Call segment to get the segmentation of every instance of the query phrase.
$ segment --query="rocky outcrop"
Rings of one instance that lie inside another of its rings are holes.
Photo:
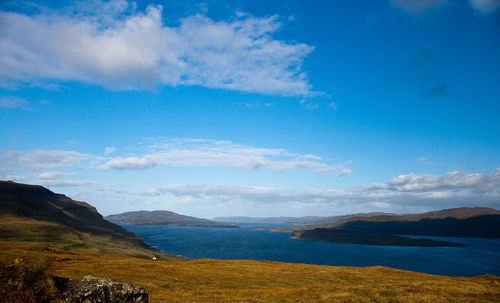
[[[59,289],[61,296],[66,302],[79,303],[117,303],[121,302],[134,303],[147,303],[149,294],[147,290],[144,289],[131,284],[114,281],[108,278],[89,276],[85,276],[82,281],[78,281],[66,278],[56,277],[54,279],[54,283],[57,289]]]

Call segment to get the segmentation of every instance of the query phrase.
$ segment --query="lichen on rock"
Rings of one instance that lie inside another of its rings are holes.
[[[131,284],[114,281],[108,278],[89,276],[85,276],[82,281],[78,281],[66,278],[56,277],[54,279],[54,284],[61,292],[63,297],[67,302],[76,303],[118,303],[122,302],[133,303],[147,303],[149,294],[147,290]]]

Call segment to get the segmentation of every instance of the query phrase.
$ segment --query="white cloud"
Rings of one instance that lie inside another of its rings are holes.
[[[309,169],[319,173],[329,173],[339,176],[343,176],[351,173],[350,169],[345,167],[352,163],[350,161],[329,163],[318,156],[309,154],[295,154],[279,148],[261,148],[237,144],[229,141],[198,139],[167,139],[159,141],[150,140],[146,143],[139,143],[143,145],[142,153],[124,156],[109,156],[110,153],[115,152],[114,147],[106,147],[105,152],[108,156],[103,156],[81,153],[76,151],[54,150],[35,150],[26,152],[17,150],[0,150],[0,176],[8,176],[15,172],[30,171],[36,171],[61,167],[76,167],[87,169],[107,170],[111,169],[120,170],[139,170],[162,166],[181,167],[229,167],[239,169],[250,170],[265,168],[277,171],[284,171],[298,169]],[[72,175],[66,173],[58,172],[45,172],[29,177],[43,180]]]
[[[470,5],[476,10],[482,13],[489,13],[499,8],[500,8],[500,0],[469,0]]]
[[[4,150],[0,152],[0,170],[5,170],[7,171],[15,169],[21,169],[33,171],[34,170],[50,169],[58,167],[66,167],[73,166],[90,157],[88,155],[73,151],[55,150],[34,150],[29,152],[25,152],[16,150]]]
[[[338,105],[334,102],[330,102],[332,103],[329,103],[329,107],[333,109],[333,110],[337,110],[338,109]]]
[[[195,139],[172,139],[150,145],[147,153],[140,155],[135,155],[127,157],[115,157],[97,167],[101,169],[145,169],[160,166],[224,166],[242,169],[249,169],[268,168],[279,171],[308,168],[318,172],[332,172],[340,176],[350,174],[350,170],[345,168],[345,164],[332,165],[325,162],[319,157],[314,155],[307,155],[293,154],[281,149],[260,148],[236,144],[230,141]]]
[[[0,97],[0,108],[20,108],[27,107],[29,103],[27,99],[17,97],[3,96],[5,97]]]
[[[411,13],[420,13],[426,10],[433,8],[437,8],[443,6],[447,3],[447,0],[391,0],[392,5],[395,7],[403,9]]]
[[[101,183],[83,180],[40,180],[34,182],[38,185],[40,185],[46,187],[52,188],[57,187],[71,187],[90,186],[101,185]]]
[[[418,175],[410,174],[397,177],[384,184],[374,184],[337,190],[331,189],[318,189],[296,190],[249,186],[245,187],[218,185],[205,185],[171,184],[149,188],[142,194],[150,196],[172,195],[183,199],[187,197],[193,203],[199,202],[220,203],[250,203],[278,204],[282,203],[317,204],[331,208],[340,207],[347,209],[360,209],[364,211],[380,209],[438,209],[460,205],[500,207],[500,168],[493,173],[475,173],[453,172],[442,175]]]
[[[74,173],[67,173],[55,171],[49,171],[51,172],[47,172],[41,173],[35,176],[35,178],[45,180],[56,179],[62,177],[74,176]]]
[[[387,184],[387,189],[391,190],[421,192],[439,190],[468,190],[477,192],[492,191],[500,192],[500,169],[498,169],[494,174],[486,173],[482,174],[476,173],[467,173],[456,171],[440,176],[432,175],[418,175],[412,174],[402,175],[389,181]]]
[[[431,161],[426,157],[419,157],[417,158],[420,163],[423,164],[432,166],[436,164],[435,163]]]
[[[319,104],[313,101],[307,100],[308,99],[303,99],[298,102],[308,110],[314,110],[319,108],[320,106]]]
[[[105,147],[105,149],[104,154],[107,155],[108,155],[116,151],[116,148],[113,146],[108,146],[110,147]]]
[[[136,11],[124,1],[114,1],[108,2],[92,1],[91,4],[57,11],[44,10],[38,15],[29,16],[18,13],[0,11],[0,83],[27,82],[81,81],[119,90],[152,88],[158,85],[192,85],[257,93],[289,96],[298,95],[309,96],[314,94],[301,67],[303,60],[314,48],[305,44],[276,40],[271,36],[282,27],[275,16],[262,18],[241,14],[228,21],[215,21],[203,15],[192,15],[180,20],[179,27],[168,27],[162,23],[162,5],[149,5],[144,12]]]
[[[338,172],[339,177],[340,176],[342,176],[347,175],[352,173],[352,170],[348,168],[344,168],[342,169]]]

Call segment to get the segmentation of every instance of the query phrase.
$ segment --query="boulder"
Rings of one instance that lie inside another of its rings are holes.
[[[144,289],[131,284],[114,281],[108,278],[89,276],[85,276],[82,281],[78,281],[66,278],[54,277],[54,284],[67,302],[76,303],[117,303],[121,302],[134,303],[147,303],[149,294],[147,290]]]

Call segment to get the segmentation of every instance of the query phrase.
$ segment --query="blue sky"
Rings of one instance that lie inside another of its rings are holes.
[[[41,185],[92,204],[105,215],[126,211],[164,209],[206,218],[221,216],[332,215],[371,211],[406,213],[464,206],[500,206],[500,0],[287,1],[90,1],[66,2],[1,1],[0,8],[0,179]]]

